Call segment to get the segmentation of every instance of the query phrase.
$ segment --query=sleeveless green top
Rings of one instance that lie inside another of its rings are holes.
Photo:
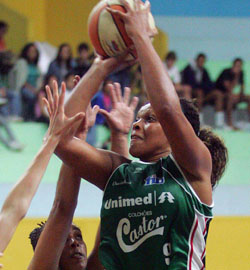
[[[101,241],[99,255],[103,266],[108,270],[140,270],[183,269],[196,270],[205,268],[205,256],[206,240],[208,229],[208,225],[212,218],[212,207],[206,205],[201,202],[196,194],[183,175],[178,165],[171,155],[154,163],[132,162],[129,164],[124,164],[117,168],[109,179],[104,193],[101,214]]]

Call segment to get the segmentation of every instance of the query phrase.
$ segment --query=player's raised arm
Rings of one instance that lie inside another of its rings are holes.
[[[76,175],[72,169],[64,165],[62,165],[57,186],[56,196],[54,202],[52,209],[49,216],[48,220],[36,246],[34,255],[30,264],[28,268],[30,270],[59,270],[59,264],[63,249],[64,249],[65,243],[69,233],[72,222],[75,209],[77,205],[78,194],[80,186],[81,179]]]
[[[198,138],[189,122],[182,111],[179,99],[171,80],[166,73],[161,60],[155,50],[149,37],[148,15],[150,11],[150,5],[148,0],[145,4],[139,0],[135,0],[135,10],[133,10],[125,0],[121,0],[127,11],[127,14],[109,9],[110,12],[119,16],[125,22],[126,30],[133,41],[138,54],[139,61],[141,65],[143,77],[145,82],[149,99],[154,112],[163,129],[170,144],[173,154],[179,165],[191,175],[191,179],[202,180],[206,179],[206,182],[210,184],[210,178],[212,167],[211,157],[208,150],[202,141]]]
[[[58,94],[54,93],[54,97],[49,97],[51,104],[49,112],[50,116],[50,123],[46,137],[42,146],[38,153],[25,173],[13,188],[7,197],[0,212],[0,252],[4,251],[11,239],[19,222],[24,218],[29,208],[31,202],[37,190],[41,180],[44,174],[50,159],[61,138],[62,134],[67,130],[67,134],[71,132],[71,128],[78,120],[82,119],[83,115],[79,113],[76,117],[68,119],[61,126],[59,132],[55,128],[54,124],[55,124],[56,117],[55,117],[58,112],[55,108],[55,104],[61,103]],[[54,105],[52,100],[54,98]]]

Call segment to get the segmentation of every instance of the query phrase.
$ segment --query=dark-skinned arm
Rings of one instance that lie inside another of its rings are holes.
[[[77,205],[77,201],[80,184],[81,179],[73,172],[71,168],[67,167],[66,165],[62,165],[59,177],[56,194],[55,200],[47,222],[43,231],[40,237],[32,260],[29,266],[29,270],[59,270],[59,263],[62,252],[72,223],[74,212]]]
[[[191,176],[189,179],[194,179],[205,184],[205,190],[210,192],[209,199],[205,201],[211,201],[211,188],[210,179],[212,168],[212,162],[210,154],[207,148],[201,140],[196,135],[191,125],[186,118],[182,111],[179,100],[172,82],[166,73],[161,60],[154,48],[148,34],[148,14],[150,11],[150,5],[148,0],[145,4],[139,0],[135,0],[136,7],[133,11],[127,1],[121,0],[126,8],[127,13],[122,13],[118,11],[109,10],[113,13],[119,15],[125,23],[126,29],[133,41],[138,54],[138,58],[141,65],[143,77],[150,102],[158,120],[159,121],[170,144],[174,156],[178,164]]]

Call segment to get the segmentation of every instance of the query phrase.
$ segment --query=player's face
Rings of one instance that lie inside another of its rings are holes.
[[[151,161],[155,161],[164,156],[169,150],[169,144],[163,130],[154,113],[152,109],[150,104],[146,104],[148,105],[143,106],[138,113],[136,120],[133,125],[131,136],[130,153],[132,156],[137,157],[144,161],[150,162]]]
[[[82,235],[80,229],[73,225],[72,225],[67,239],[60,259],[60,269],[65,270],[63,269],[72,270],[84,270],[86,269],[87,261],[87,251],[85,242],[83,240]]]

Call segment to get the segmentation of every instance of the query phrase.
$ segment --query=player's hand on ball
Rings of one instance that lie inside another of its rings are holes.
[[[98,55],[97,56],[94,61],[91,68],[95,70],[95,73],[99,74],[97,75],[102,75],[105,77],[112,73],[112,72],[122,70],[130,66],[134,65],[137,61],[137,59],[131,60],[127,60],[128,53],[126,53],[122,55],[117,57],[113,57],[105,59]]]
[[[61,93],[59,96],[58,89],[58,85],[56,81],[54,81],[53,84],[53,92],[48,85],[46,86],[47,100],[45,97],[43,100],[47,108],[49,114],[50,122],[47,134],[45,138],[45,140],[49,137],[53,137],[59,139],[66,136],[73,135],[75,133],[73,129],[74,129],[76,123],[82,121],[84,116],[84,113],[79,113],[74,116],[70,118],[67,117],[64,112],[64,100],[66,88],[65,83],[62,83],[62,88]]]
[[[115,84],[110,84],[109,87],[111,97],[112,105],[112,109],[109,113],[105,110],[101,109],[98,111],[103,114],[105,116],[109,126],[112,132],[117,132],[125,134],[128,134],[129,132],[134,119],[134,113],[139,101],[137,97],[133,97],[131,101],[130,100],[130,96],[131,92],[130,88],[126,87],[124,91],[124,96],[122,96],[120,84],[118,83],[113,83]]]
[[[118,10],[115,10],[108,8],[107,9],[109,12],[120,17],[124,22],[125,24],[126,30],[130,38],[132,39],[139,35],[152,37],[153,36],[157,33],[157,29],[150,29],[149,22],[148,18],[149,18],[150,11],[151,7],[150,3],[148,0],[144,3],[140,0],[134,0],[135,8],[136,9],[132,9],[128,2],[125,0],[120,0],[122,4],[123,4],[127,11],[128,12],[124,13]]]

